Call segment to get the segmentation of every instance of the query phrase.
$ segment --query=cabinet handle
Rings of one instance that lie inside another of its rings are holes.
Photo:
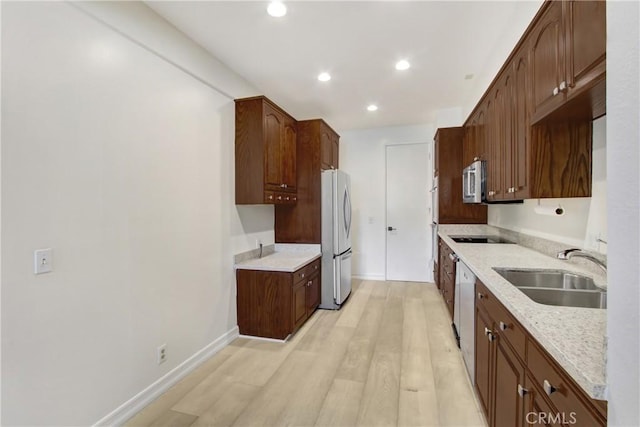
[[[517,389],[518,395],[522,398],[524,398],[524,395],[528,393],[528,389],[526,389],[519,384],[518,383]]]
[[[289,198],[291,197],[287,196],[286,195],[285,200],[289,201],[291,199]]]
[[[488,195],[491,196],[495,195],[495,191],[490,191],[489,190]]]
[[[304,272],[303,274],[302,272],[300,275],[301,278],[304,278],[305,276]]]
[[[474,157],[474,159],[472,160],[477,161],[481,159],[478,157]]]
[[[312,282],[313,281],[308,281],[307,283],[307,287],[311,286]]]
[[[478,293],[477,295],[478,299],[482,300],[483,299],[486,297],[481,293]]]
[[[314,268],[316,271],[318,269],[318,265],[315,265]]]
[[[567,87],[566,81],[562,81],[560,84],[559,89],[559,91],[564,91],[568,88]]]
[[[505,323],[501,321],[500,320],[499,325],[500,330],[504,331],[508,329],[509,327],[509,325],[505,324]]]
[[[269,195],[268,199],[269,197],[269,200],[273,200],[273,195]]]
[[[548,396],[551,396],[552,393],[556,391],[556,388],[551,385],[548,380],[545,379],[543,382],[543,388],[545,392]]]
[[[554,96],[558,95],[559,91],[558,87],[557,87],[553,89],[553,96]]]
[[[282,200],[282,196],[278,196],[277,199],[278,200]]]

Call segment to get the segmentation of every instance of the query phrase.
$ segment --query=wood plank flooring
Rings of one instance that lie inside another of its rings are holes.
[[[239,338],[178,383],[127,422],[126,426],[241,426],[486,426],[451,331],[451,321],[441,296],[433,284],[421,283],[365,281],[354,280],[353,293],[341,311],[318,310],[287,343],[279,343]]]

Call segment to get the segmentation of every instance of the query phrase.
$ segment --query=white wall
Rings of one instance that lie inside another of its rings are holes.
[[[606,156],[606,116],[593,122],[592,198],[539,199],[540,206],[547,207],[562,206],[565,212],[563,216],[551,216],[536,214],[535,209],[538,205],[538,200],[525,200],[524,204],[506,205],[489,205],[488,212],[488,224],[564,243],[570,246],[575,246],[599,252],[606,253],[607,244],[597,243],[596,238],[607,241],[607,179]]]
[[[233,252],[252,248],[255,237],[273,243],[273,209],[257,207],[236,208],[233,202],[234,105],[231,98],[257,94],[254,89],[140,3],[85,3],[80,6],[118,29],[110,28],[69,3],[2,3],[2,253],[2,425],[91,425],[159,379],[176,381],[181,362],[190,361],[202,350],[213,351],[236,333]],[[54,248],[54,272],[33,276],[33,250],[45,247]],[[169,361],[156,365],[156,348],[166,342]],[[133,404],[143,405],[152,392],[147,390]],[[107,420],[117,422],[127,408]]]
[[[608,426],[640,426],[640,377],[638,361],[640,357],[640,176],[638,169],[640,162],[640,82],[640,57],[638,40],[640,40],[640,6],[638,2],[609,1],[607,5],[607,112],[608,116],[607,137],[607,155],[609,192],[608,196],[609,266],[609,283],[607,319],[608,327]]]
[[[435,129],[432,124],[410,126],[388,127],[340,132],[340,168],[351,175],[353,214],[353,237],[352,244],[354,252],[352,270],[353,276],[377,280],[384,280],[386,259],[385,246],[386,242],[385,169],[385,147],[389,145],[419,143],[432,143]],[[432,167],[428,163],[425,167]],[[430,170],[429,176],[433,175]]]

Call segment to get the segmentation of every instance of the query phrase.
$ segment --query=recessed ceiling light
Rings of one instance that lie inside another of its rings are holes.
[[[367,110],[371,112],[378,110],[378,106],[374,104],[371,104],[367,106]]]
[[[267,9],[268,14],[273,17],[281,17],[287,14],[287,10],[286,6],[281,2],[279,1],[272,1],[269,5]]]
[[[325,82],[330,80],[331,78],[330,74],[326,72],[323,72],[319,74],[317,78],[318,78],[319,81]]]
[[[401,60],[397,62],[395,66],[396,70],[406,70],[410,68],[410,63],[406,60]]]

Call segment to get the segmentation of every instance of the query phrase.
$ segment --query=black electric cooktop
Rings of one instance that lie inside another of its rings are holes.
[[[457,243],[484,243],[507,244],[513,244],[513,242],[505,239],[498,236],[487,236],[483,235],[481,236],[450,236],[453,241]]]

